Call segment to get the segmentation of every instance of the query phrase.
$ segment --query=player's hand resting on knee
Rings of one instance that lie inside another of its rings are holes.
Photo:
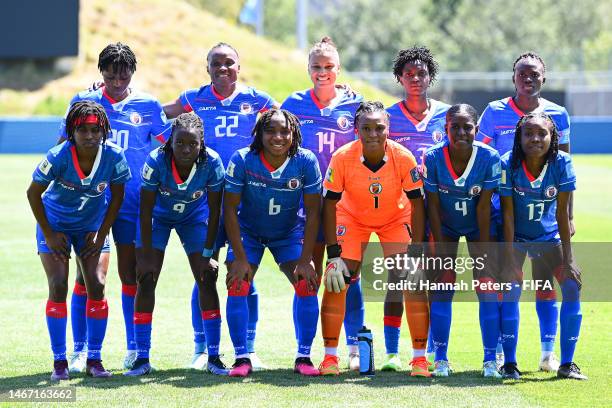
[[[328,260],[325,272],[325,286],[327,291],[331,292],[339,293],[346,288],[345,277],[348,277],[350,280],[350,273],[346,264],[342,258],[338,257],[328,259]]]
[[[318,281],[315,269],[313,264],[310,260],[310,262],[298,262],[295,268],[294,273],[296,280],[302,278],[306,281],[309,291],[316,291],[318,286]]]
[[[240,290],[244,280],[245,281],[250,282],[252,278],[252,270],[250,265],[247,260],[240,260],[236,259],[230,264],[226,278],[226,285],[229,291],[235,280],[237,283],[236,290]]]

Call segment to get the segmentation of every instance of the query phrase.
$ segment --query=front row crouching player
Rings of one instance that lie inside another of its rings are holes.
[[[474,259],[484,255],[487,248],[480,247],[479,243],[491,242],[491,196],[498,187],[501,173],[500,157],[493,148],[474,140],[477,130],[477,114],[472,106],[465,104],[451,106],[446,115],[446,132],[448,140],[429,148],[425,154],[425,165],[423,169],[424,183],[427,196],[427,207],[432,234],[436,243],[434,255],[451,257],[456,260],[459,240],[463,235],[467,239],[469,255]],[[453,290],[431,290],[431,340],[435,347],[435,361],[434,376],[448,376],[451,372],[448,361],[447,352],[451,326]],[[478,291],[480,323],[484,350],[483,376],[500,378],[496,365],[496,346],[500,329],[498,297],[495,291]],[[435,284],[455,284],[456,274],[454,270],[436,272]],[[493,280],[495,273],[488,268],[474,268],[474,279],[485,282]],[[486,266],[495,265],[495,262],[487,262]]]
[[[83,274],[87,295],[87,350],[86,373],[94,377],[110,377],[111,373],[102,366],[101,349],[106,330],[108,315],[108,307],[104,292],[105,283],[104,276],[96,273],[100,253],[123,200],[124,185],[131,177],[128,165],[120,148],[106,140],[111,128],[103,107],[92,101],[81,101],[72,105],[66,117],[67,140],[51,149],[35,171],[27,195],[33,213],[37,222],[37,242],[39,254],[48,279],[49,293],[46,309],[46,317],[54,359],[54,369],[50,379],[56,381],[69,379],[68,364],[66,357],[67,294],[70,251],[73,246]],[[111,199],[108,203],[105,196],[107,187],[111,192]]]
[[[317,297],[318,281],[311,258],[319,224],[321,176],[316,157],[310,151],[300,147],[302,138],[297,117],[287,111],[274,108],[261,115],[253,131],[254,139],[250,147],[241,149],[234,153],[227,167],[224,200],[225,226],[230,243],[227,256],[228,273],[226,280],[228,291],[226,311],[229,329],[236,356],[236,360],[229,375],[239,377],[248,376],[252,370],[247,345],[248,306],[246,301],[250,286],[266,247],[270,249],[279,267],[293,286],[297,296],[294,323],[297,335],[298,347],[294,372],[312,377],[320,374],[310,360],[311,346],[316,333],[319,310]],[[302,217],[298,216],[302,199],[306,216],[305,226]]]
[[[149,353],[151,345],[152,315],[155,302],[155,290],[160,274],[171,229],[176,229],[188,258],[193,275],[199,287],[199,301],[208,350],[208,371],[214,374],[227,375],[228,371],[219,357],[221,322],[219,299],[216,289],[217,263],[211,259],[213,246],[218,228],[224,172],[221,160],[215,152],[204,145],[202,120],[194,113],[180,114],[173,124],[170,138],[164,145],[151,152],[141,171],[140,222],[136,240],[138,269],[137,290],[135,302],[134,324],[138,355],[133,368],[124,375],[129,376],[138,376],[150,373]]]
[[[563,296],[560,313],[561,364],[557,372],[557,377],[583,380],[587,378],[573,361],[574,352],[579,335],[582,317],[580,302],[581,276],[573,258],[570,240],[570,222],[568,205],[570,193],[575,190],[576,178],[569,154],[559,150],[559,132],[550,116],[541,112],[524,115],[516,125],[513,150],[502,156],[502,172],[500,188],[504,227],[504,239],[507,244],[509,269],[518,283],[522,278],[521,268],[527,254],[532,258],[533,279],[547,281],[552,285],[553,275],[559,283]],[[515,355],[508,355],[505,338],[509,335],[503,331],[505,363],[501,371],[505,377],[520,378]],[[518,335],[518,304],[511,310],[516,313],[515,335]],[[505,324],[504,309],[502,305],[502,329]],[[518,286],[516,301],[520,296],[520,286]]]
[[[414,156],[398,143],[388,140],[389,128],[389,115],[380,102],[363,102],[355,113],[355,125],[359,139],[342,146],[334,153],[324,180],[323,224],[327,247],[328,261],[324,276],[326,289],[322,302],[321,318],[325,351],[325,357],[319,368],[322,375],[339,375],[339,362],[337,354],[338,339],[345,312],[346,282],[349,282],[351,271],[357,271],[362,261],[362,245],[368,243],[371,233],[376,233],[380,240],[385,258],[406,253],[406,248],[411,239],[408,225],[412,226],[412,243],[409,252],[414,255],[413,249],[420,247],[424,232],[424,207],[422,183]],[[414,352],[411,375],[430,377],[425,357],[425,351],[429,321],[428,303],[425,293],[412,293],[406,297],[406,312],[413,343]],[[394,280],[398,275],[398,271],[391,270],[388,275]],[[401,302],[402,295],[399,291],[399,299],[393,300]]]

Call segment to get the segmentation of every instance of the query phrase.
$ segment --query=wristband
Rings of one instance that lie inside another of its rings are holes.
[[[208,258],[212,257],[214,250],[210,248],[204,248],[202,254],[203,257]]]
[[[342,250],[339,244],[334,244],[332,245],[328,245],[326,249],[328,259],[333,258],[337,258],[341,256]]]

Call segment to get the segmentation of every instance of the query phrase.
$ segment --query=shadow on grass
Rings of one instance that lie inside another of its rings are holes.
[[[340,376],[312,377],[299,376],[289,369],[276,369],[257,372],[246,378],[233,378],[217,376],[203,372],[180,368],[155,371],[148,375],[140,377],[124,377],[121,372],[115,372],[113,377],[106,379],[96,379],[88,377],[83,374],[73,374],[70,381],[59,384],[49,380],[50,372],[4,378],[0,378],[0,394],[16,388],[37,388],[61,385],[102,389],[112,389],[150,384],[162,384],[180,388],[197,388],[229,384],[263,384],[279,387],[293,388],[324,384],[337,385],[346,384],[376,388],[384,388],[410,386],[419,387],[441,386],[450,387],[514,386],[523,383],[555,381],[560,380],[555,376],[536,378],[531,376],[532,372],[524,372],[522,380],[506,380],[482,378],[480,370],[473,370],[457,372],[446,378],[422,378],[410,377],[407,372],[378,372],[374,377],[367,377],[354,373],[343,372]]]

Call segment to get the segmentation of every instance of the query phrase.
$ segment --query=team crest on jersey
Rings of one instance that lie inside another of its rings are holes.
[[[476,184],[470,188],[469,193],[470,196],[476,196],[480,194],[482,190],[482,189],[481,185]]]
[[[380,194],[381,193],[383,188],[381,184],[377,182],[373,182],[369,187],[369,192],[374,195]]]
[[[106,188],[108,185],[109,184],[105,182],[101,182],[96,186],[96,190],[98,193],[102,193]]]
[[[348,117],[344,115],[341,115],[337,120],[337,124],[340,130],[347,130],[350,126],[351,125],[350,121]]]
[[[419,181],[421,177],[419,171],[418,167],[414,167],[410,172],[411,178],[413,183],[415,183]]]
[[[435,143],[439,143],[443,140],[444,136],[442,132],[438,130],[436,130],[432,132],[432,139],[434,142]]]
[[[545,189],[545,197],[550,198],[552,198],[556,196],[558,191],[556,187],[554,186],[550,186]]]
[[[244,102],[240,104],[240,112],[243,114],[248,114],[252,113],[253,110],[252,105],[246,102]]]
[[[288,181],[287,185],[289,189],[294,190],[300,187],[301,184],[299,179],[295,178],[293,178]]]
[[[130,115],[130,119],[131,123],[135,124],[139,124],[142,123],[142,118],[139,113],[135,112],[132,112]]]
[[[49,172],[52,166],[52,164],[46,159],[39,164],[38,168],[44,175],[48,175]]]
[[[203,196],[204,192],[201,190],[197,190],[192,194],[192,198],[195,200],[196,200]]]
[[[338,225],[337,227],[336,234],[337,236],[341,236],[345,235],[346,231],[346,227],[343,225]]]

